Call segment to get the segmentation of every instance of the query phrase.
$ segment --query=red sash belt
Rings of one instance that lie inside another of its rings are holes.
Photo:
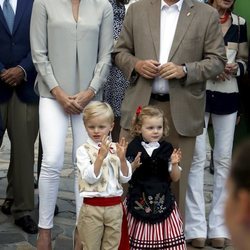
[[[84,198],[83,202],[86,204],[93,206],[110,206],[117,205],[121,203],[121,197],[117,196],[119,197],[100,197],[88,198]],[[128,230],[127,223],[126,213],[123,206],[123,215],[122,226],[121,230],[122,230],[121,234],[121,238],[120,243],[119,250],[128,250],[130,249],[129,244]]]
[[[115,197],[101,197],[85,198],[83,199],[83,203],[88,204],[86,205],[97,206],[112,206],[117,205],[121,203],[121,197],[119,196]]]

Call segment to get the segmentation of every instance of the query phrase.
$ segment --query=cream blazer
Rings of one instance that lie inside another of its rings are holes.
[[[80,0],[78,23],[73,17],[71,0],[35,0],[32,13],[30,35],[32,58],[38,74],[35,86],[35,90],[43,97],[52,97],[50,92],[54,87],[59,86],[69,95],[73,95],[81,91],[86,89],[90,86],[98,91],[102,88],[108,74],[111,63],[111,54],[113,47],[113,12],[112,7],[107,0]]]

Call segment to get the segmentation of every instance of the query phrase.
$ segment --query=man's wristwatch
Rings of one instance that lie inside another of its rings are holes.
[[[187,68],[185,64],[184,64],[182,68],[183,68],[183,72],[184,72],[186,76],[187,74]]]

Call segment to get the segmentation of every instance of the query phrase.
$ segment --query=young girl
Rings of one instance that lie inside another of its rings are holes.
[[[106,249],[117,250],[120,242],[123,211],[121,201],[121,196],[123,192],[122,187],[120,183],[125,183],[129,181],[132,173],[130,164],[126,159],[126,155],[127,143],[123,137],[120,142],[115,144],[111,142],[109,135],[113,128],[114,124],[114,115],[112,109],[107,103],[96,101],[86,106],[83,112],[83,119],[89,137],[86,143],[79,147],[77,151],[77,164],[80,174],[79,186],[81,196],[84,197],[84,204],[81,208],[77,224],[77,228],[79,237],[84,249],[93,250]]]
[[[181,159],[181,153],[180,149],[173,149],[171,144],[163,140],[163,136],[167,135],[168,129],[167,122],[162,111],[154,106],[147,106],[142,108],[139,107],[136,112],[131,131],[135,137],[128,146],[127,153],[127,159],[137,166],[129,183],[128,195],[125,203],[127,208],[128,230],[130,242],[130,249],[173,249],[177,250],[186,248],[182,225],[183,224],[178,211],[174,196],[171,191],[170,185],[172,181],[178,181],[181,174],[181,169],[178,164]],[[140,158],[137,157],[140,153]]]

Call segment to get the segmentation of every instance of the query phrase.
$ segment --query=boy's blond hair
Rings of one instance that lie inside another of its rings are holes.
[[[132,136],[138,136],[142,133],[139,132],[141,128],[143,121],[144,118],[147,117],[162,117],[163,121],[163,136],[167,136],[169,131],[168,123],[166,118],[164,115],[163,111],[157,107],[148,105],[149,106],[140,107],[140,106],[138,107],[135,115],[132,122],[131,133]]]
[[[114,115],[113,111],[111,107],[108,103],[99,101],[92,101],[84,108],[83,113],[83,120],[85,124],[88,120],[89,120],[94,118],[100,116],[109,120],[111,124],[112,123],[114,122]]]

